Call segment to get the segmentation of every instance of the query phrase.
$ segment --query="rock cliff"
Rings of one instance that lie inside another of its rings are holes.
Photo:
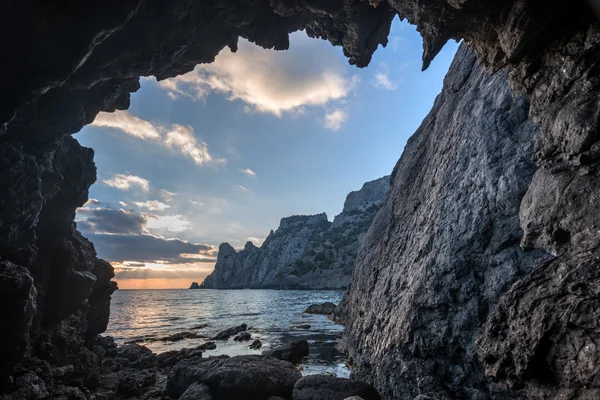
[[[349,344],[359,374],[372,380],[386,395],[407,398],[416,393],[434,392],[443,397],[462,393],[471,398],[493,397],[489,390],[535,398],[598,398],[598,288],[599,230],[600,32],[595,1],[482,0],[296,1],[283,0],[203,1],[110,0],[103,2],[43,3],[31,1],[5,3],[0,14],[2,92],[0,111],[0,278],[2,309],[0,325],[0,390],[14,393],[13,398],[43,398],[49,390],[53,398],[111,398],[116,390],[99,387],[94,367],[102,363],[102,351],[93,352],[94,334],[103,331],[109,310],[112,268],[96,258],[93,246],[76,231],[73,221],[75,208],[84,203],[96,175],[91,152],[69,137],[95,118],[98,112],[129,108],[130,93],[139,89],[139,77],[153,75],[162,80],[192,70],[196,64],[211,62],[224,46],[236,49],[238,36],[267,48],[287,49],[290,33],[301,29],[341,47],[352,64],[366,67],[379,44],[386,45],[391,21],[397,15],[416,25],[424,40],[424,68],[449,39],[464,39],[488,70],[503,70],[513,90],[529,97],[529,117],[541,129],[520,142],[495,115],[516,116],[514,101],[500,89],[496,98],[510,99],[495,104],[475,78],[481,71],[446,81],[456,97],[479,89],[483,100],[445,119],[430,117],[409,147],[429,163],[424,173],[407,151],[393,174],[391,194],[370,230],[357,262],[358,273],[349,292]],[[464,137],[452,131],[447,138],[428,141],[429,131],[439,133],[442,121],[456,127],[462,119],[464,132],[476,145],[464,147]],[[410,196],[406,207],[400,197],[420,176],[432,190],[419,199]],[[401,233],[400,221],[410,221],[410,207],[432,214],[413,214],[415,234]],[[483,176],[470,162],[490,152]],[[502,242],[517,215],[522,232]],[[463,234],[472,236],[471,257],[458,244]],[[533,167],[518,157],[533,142]],[[72,365],[77,374],[61,381],[58,369]],[[439,187],[446,186],[457,202],[445,202]],[[467,326],[458,316],[475,317],[463,334],[452,329]],[[512,244],[520,238],[524,249],[540,251],[525,254]],[[436,159],[445,160],[438,172],[429,169]],[[453,252],[465,259],[460,263],[437,262],[454,259]],[[477,131],[490,143],[480,143],[473,137]],[[457,211],[457,205],[473,203],[477,206]],[[491,274],[497,264],[508,273]],[[425,377],[415,367],[429,368]],[[516,269],[507,261],[522,260]],[[545,261],[544,251],[557,258]],[[511,163],[519,167],[511,178]],[[481,181],[468,183],[471,175]],[[534,169],[530,184],[525,182]]]
[[[337,289],[346,288],[350,280],[354,260],[360,244],[360,239],[366,232],[372,220],[385,198],[389,185],[389,176],[363,184],[360,190],[352,192],[348,195],[342,212],[334,218],[333,224],[328,221],[325,213],[312,216],[295,216],[283,218],[278,229],[271,232],[259,249],[249,241],[243,250],[237,252],[227,242],[220,245],[215,271],[202,282],[202,287],[219,289],[232,288],[272,288],[295,289]]]

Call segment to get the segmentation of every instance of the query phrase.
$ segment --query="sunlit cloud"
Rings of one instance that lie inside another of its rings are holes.
[[[171,207],[169,205],[161,202],[157,200],[148,200],[150,201],[140,202],[134,202],[132,203],[138,206],[138,207],[147,209],[153,211],[162,211]]]
[[[248,237],[248,241],[252,242],[255,246],[260,247],[264,241],[266,239],[264,238],[252,237]]]
[[[173,99],[184,97],[189,99],[204,100],[209,93],[214,92],[223,94],[230,100],[241,100],[247,104],[247,111],[270,113],[280,117],[285,112],[292,113],[302,112],[305,106],[323,106],[331,102],[345,99],[353,89],[356,82],[352,77],[345,76],[343,72],[345,63],[342,57],[330,51],[330,46],[322,41],[307,39],[304,33],[293,34],[290,50],[283,52],[264,49],[244,40],[240,40],[238,52],[233,53],[228,47],[221,51],[213,63],[199,65],[191,72],[181,76],[161,81],[157,84]]]
[[[93,198],[89,198],[87,202],[84,205],[84,207],[100,203],[99,200]]]
[[[256,173],[252,170],[250,168],[246,168],[244,169],[240,169],[239,171],[247,175],[247,176],[254,177],[256,176]]]
[[[104,183],[109,186],[121,190],[128,190],[132,188],[137,187],[143,191],[148,192],[151,183],[147,180],[138,176],[133,175],[119,174],[115,174],[111,179],[103,180]]]
[[[125,111],[117,110],[110,113],[100,112],[91,125],[101,127],[105,127],[118,129],[131,136],[143,139],[159,140],[161,136],[156,126],[149,122],[136,117]]]
[[[158,124],[143,120],[132,115],[127,111],[122,111],[118,110],[110,113],[99,113],[92,125],[117,129],[128,135],[143,139],[154,141],[166,147],[177,150],[192,160],[198,165],[210,163],[215,163],[220,164],[225,162],[225,159],[219,158],[215,158],[209,153],[207,144],[196,138],[192,127],[178,124],[172,124],[166,127]]]
[[[165,230],[171,232],[181,232],[186,230],[190,228],[191,223],[185,219],[183,215],[170,215],[160,216],[149,214],[144,214],[147,218],[146,228],[150,230]]]
[[[343,124],[348,118],[348,114],[344,111],[340,109],[337,109],[325,115],[325,128],[335,131],[339,130]]]
[[[126,205],[128,204],[122,201],[119,201],[119,204],[124,207],[128,206]]]
[[[247,188],[241,185],[238,185],[237,188],[245,192],[249,192],[251,191]]]

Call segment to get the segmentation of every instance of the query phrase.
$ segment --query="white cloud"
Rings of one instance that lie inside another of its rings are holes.
[[[260,247],[264,241],[265,239],[266,238],[251,237],[247,237],[248,241],[252,242],[255,246]]]
[[[237,188],[241,190],[246,192],[250,192],[251,191],[247,188],[241,185],[238,185]]]
[[[188,229],[191,224],[181,215],[174,215],[160,216],[149,214],[145,214],[147,221],[145,227],[151,230],[164,230],[172,232],[181,232]]]
[[[256,173],[252,170],[248,168],[244,168],[246,169],[240,169],[239,171],[251,177],[255,177],[256,175]]]
[[[227,48],[220,52],[213,63],[199,65],[191,72],[181,76],[159,82],[159,86],[165,90],[171,98],[185,97],[202,101],[211,92],[217,92],[226,96],[231,100],[240,100],[248,104],[248,110],[269,113],[279,116],[286,112],[302,112],[305,106],[323,106],[330,102],[344,99],[352,90],[356,81],[344,75],[345,60],[326,43],[316,40],[307,40],[304,33],[293,34],[290,50],[283,52],[263,49],[244,40],[240,40],[238,52],[233,53]]]
[[[150,182],[147,180],[138,176],[121,174],[115,174],[112,179],[104,180],[103,181],[106,185],[122,190],[128,190],[136,186],[142,190],[147,192],[149,190]]]
[[[203,202],[191,199],[188,199],[189,203],[193,204],[194,205],[203,206],[206,204],[204,203]]]
[[[93,126],[106,127],[118,129],[131,136],[143,139],[159,140],[161,136],[156,126],[149,122],[136,117],[125,111],[117,110],[111,113],[100,112],[92,123]]]
[[[136,205],[141,208],[145,208],[152,211],[162,211],[171,207],[170,206],[157,200],[148,200],[150,201],[140,202],[132,202]]]
[[[97,204],[101,202],[97,199],[91,198],[90,197],[86,203],[84,203],[83,207],[85,207],[89,206],[93,204]]]
[[[164,146],[181,151],[181,153],[191,159],[198,165],[209,163],[222,163],[226,160],[219,158],[213,158],[209,152],[206,143],[196,138],[192,127],[178,124],[173,124],[168,127],[146,121],[129,114],[129,112],[117,110],[111,113],[99,113],[92,125],[117,129],[129,135],[142,139],[155,141]]]
[[[119,204],[124,207],[128,206],[126,205],[128,204],[122,201],[119,201]]]
[[[381,72],[379,72],[375,74],[375,86],[381,88],[392,91],[397,89],[397,84],[393,83],[390,79],[387,73]]]
[[[344,122],[347,120],[348,116],[346,112],[340,109],[337,109],[325,115],[325,128],[335,131],[339,130]]]
[[[374,76],[373,84],[375,87],[391,91],[397,90],[398,84],[392,81],[389,74],[389,68],[387,64],[381,62],[380,66]]]
[[[190,126],[186,126],[174,124],[166,135],[165,144],[172,148],[177,148],[185,155],[193,160],[196,164],[201,165],[205,163],[214,162],[222,163],[225,160],[221,159],[214,160],[208,151],[207,146],[204,142],[197,140],[193,134],[193,128]]]

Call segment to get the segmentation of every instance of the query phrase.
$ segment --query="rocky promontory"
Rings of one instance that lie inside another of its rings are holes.
[[[215,270],[201,284],[202,288],[224,289],[239,288],[317,289],[337,289],[346,288],[349,283],[355,258],[362,238],[368,230],[372,220],[383,202],[389,187],[389,175],[364,184],[360,190],[351,192],[347,197],[342,212],[330,223],[325,213],[312,216],[295,216],[283,218],[278,229],[271,232],[260,248],[248,242],[243,250],[237,251],[227,243],[220,244]]]

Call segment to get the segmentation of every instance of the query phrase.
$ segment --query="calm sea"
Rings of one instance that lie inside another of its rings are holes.
[[[156,340],[180,332],[194,332],[210,338],[223,329],[245,323],[251,328],[252,339],[259,338],[264,345],[259,351],[248,349],[249,342],[217,341],[217,349],[205,352],[205,356],[226,354],[231,356],[247,354],[259,354],[264,350],[293,340],[308,339],[311,354],[306,362],[299,367],[305,375],[328,372],[339,376],[348,377],[349,371],[344,364],[343,354],[339,351],[338,346],[344,327],[331,321],[326,316],[303,314],[304,310],[311,304],[330,301],[338,304],[344,292],[335,291],[231,290],[118,290],[113,296],[111,304],[111,318],[106,335],[111,335],[119,345],[131,341],[138,341],[157,353],[197,346],[208,340],[203,338],[181,340],[176,343]],[[312,326],[307,330],[297,330],[292,328],[300,323]],[[204,329],[191,329],[206,324]]]

